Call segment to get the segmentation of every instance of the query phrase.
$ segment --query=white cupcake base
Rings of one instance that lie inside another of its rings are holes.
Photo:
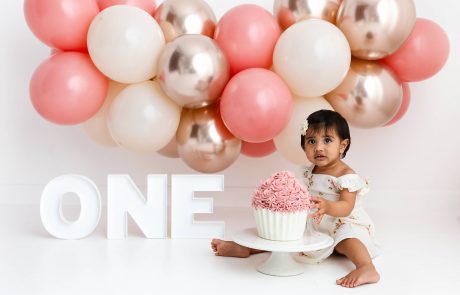
[[[273,241],[261,238],[258,235],[257,228],[249,228],[239,232],[234,235],[233,239],[236,243],[250,248],[272,252],[269,258],[264,263],[257,267],[257,271],[258,271],[264,274],[275,276],[292,276],[304,273],[305,269],[305,264],[301,264],[294,260],[291,253],[305,252],[319,250],[329,247],[333,245],[333,239],[326,235],[315,231],[312,236],[305,236],[301,239],[294,241]]]

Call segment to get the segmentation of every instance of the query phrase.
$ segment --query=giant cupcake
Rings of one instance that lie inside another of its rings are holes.
[[[282,171],[274,174],[262,183],[255,191],[252,196],[252,206],[255,216],[258,234],[261,238],[279,241],[288,241],[301,239],[305,230],[308,211],[311,205],[310,197],[308,193],[307,188],[298,181],[293,173],[288,171]]]

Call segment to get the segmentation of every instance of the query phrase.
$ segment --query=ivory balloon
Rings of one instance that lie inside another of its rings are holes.
[[[153,78],[156,74],[157,62],[159,55],[165,44],[163,34],[159,26],[149,14],[143,10],[137,7],[125,5],[115,5],[107,8],[98,14],[92,22],[88,32],[88,49],[92,60],[99,70],[111,79],[121,83],[136,83],[145,81]]]
[[[176,139],[178,146],[178,152],[184,162],[190,167],[198,171],[208,173],[212,173],[220,171],[231,165],[237,158],[240,153],[241,147],[241,140],[232,135],[225,126],[217,110],[216,104],[198,109],[184,109],[176,135]]]
[[[212,103],[219,98],[229,78],[229,68],[224,54],[214,40],[206,36],[200,35],[183,35],[168,43],[160,56],[158,64],[158,80],[162,88],[170,98],[180,105],[190,108],[196,108],[205,106]]]
[[[323,109],[333,110],[332,106],[322,97],[311,97],[309,98],[294,96],[294,103],[293,112],[289,122],[282,132],[275,137],[274,141],[276,148],[286,160],[298,165],[302,164],[307,165],[310,163],[307,159],[304,151],[301,146],[301,141],[300,128],[302,124],[311,113]]]
[[[343,80],[349,68],[351,58],[349,45],[345,37],[339,29],[331,23],[317,19],[309,19],[297,23],[288,28],[281,36],[276,45],[273,58],[275,72],[280,75],[288,85],[292,92],[300,96],[307,97],[314,97],[321,96],[337,87]]]
[[[109,84],[107,96],[105,98],[104,103],[97,113],[87,121],[83,125],[84,130],[89,137],[95,142],[101,145],[109,147],[117,146],[117,143],[113,139],[110,134],[107,124],[107,120],[108,114],[111,104],[113,100],[127,85],[118,83],[110,80]]]
[[[212,38],[213,37],[216,24],[216,18],[210,6],[204,0],[165,0],[158,8],[155,14],[155,18],[159,24],[165,36],[166,42],[169,42],[173,40],[177,37],[186,34],[201,34]]]
[[[351,125],[362,128],[371,128],[385,125],[396,115],[401,105],[403,97],[403,91],[401,83],[389,67],[379,62],[373,61],[366,61],[357,59],[352,61],[349,73],[342,84],[333,91],[325,96],[334,109],[342,115],[348,122]]]
[[[113,101],[109,111],[108,124],[110,132],[114,140],[120,145],[131,150],[141,152],[156,152],[168,144],[173,137],[177,129],[180,119],[181,108],[166,96],[161,89],[157,81],[147,81],[140,83],[130,85],[118,94]]]
[[[299,21],[312,18],[322,19],[331,23],[335,24],[337,14],[339,6],[338,0],[275,0],[274,5],[274,14],[281,28],[284,30],[293,24]]]
[[[396,51],[404,42],[410,34],[414,26],[416,19],[416,15],[415,6],[412,0],[343,0],[338,13],[336,24],[343,32],[347,38],[351,48],[353,56],[364,59],[371,60],[380,59]]]

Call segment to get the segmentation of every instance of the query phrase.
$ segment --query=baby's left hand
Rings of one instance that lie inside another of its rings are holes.
[[[317,223],[318,225],[321,221],[325,213],[326,214],[327,214],[328,202],[329,201],[321,197],[315,196],[311,196],[311,200],[312,200],[314,204],[313,204],[312,208],[317,208],[317,211],[309,215],[315,220],[316,225]]]

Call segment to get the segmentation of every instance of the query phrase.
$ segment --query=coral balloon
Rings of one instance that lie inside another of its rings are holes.
[[[415,6],[412,0],[342,0],[336,22],[339,29],[343,31],[349,42],[353,56],[363,59],[370,60],[380,59],[396,51],[404,42],[408,37],[414,26],[416,18]]]
[[[309,98],[294,96],[293,108],[293,112],[287,125],[274,139],[274,143],[278,151],[288,161],[298,165],[307,165],[310,163],[307,159],[305,153],[302,149],[300,139],[300,128],[302,124],[311,113],[323,109],[333,110],[332,106],[322,97],[311,97]]]
[[[257,143],[268,141],[277,135],[285,126],[288,122],[292,111],[292,96],[290,91],[286,84],[274,73],[265,69],[255,68],[242,71],[233,77],[226,86],[221,98],[220,109],[223,121],[232,134],[245,141]]]
[[[69,125],[82,123],[97,113],[97,112],[103,104],[108,88],[108,79],[98,71],[87,54],[75,52],[61,52],[53,55],[40,64],[40,65],[35,71],[30,82],[30,95],[32,103],[38,113],[46,119],[57,124]]]
[[[267,156],[271,154],[276,151],[276,148],[274,144],[273,140],[269,140],[269,141],[258,143],[245,142],[245,141],[242,142],[241,153],[249,157],[262,157]]]
[[[113,100],[127,85],[118,83],[110,80],[107,95],[102,106],[96,114],[83,124],[83,127],[87,135],[95,142],[103,146],[112,147],[118,145],[111,136],[107,124],[108,114],[111,104]]]
[[[88,29],[92,20],[99,12],[99,8],[96,0],[25,0],[24,3],[24,13],[27,24],[36,37],[49,46],[63,50],[86,50],[86,40]]]
[[[309,19],[297,23],[288,28],[281,36],[276,45],[273,59],[275,72],[280,75],[292,91],[298,95],[304,97],[314,97],[321,96],[337,87],[345,77],[350,65],[351,56],[349,46],[345,37],[339,29],[331,23],[317,19]]]
[[[122,83],[128,84],[142,82],[151,79],[156,75],[157,61],[161,51],[164,46],[164,36],[159,26],[153,18],[153,17],[138,7],[123,5],[118,5],[109,7],[98,14],[92,22],[88,32],[88,48],[91,58],[96,66],[107,76],[113,80]]]
[[[402,81],[409,82],[421,81],[435,75],[443,67],[447,60],[449,53],[449,40],[446,34],[440,26],[430,20],[418,18],[416,22],[413,30],[409,37],[400,49],[393,54],[382,60],[391,67]]]
[[[98,0],[98,2],[100,10],[103,10],[111,6],[118,5],[128,5],[135,6],[142,9],[148,13],[148,14],[152,15],[155,13],[156,5],[156,1],[154,0]]]
[[[228,167],[236,160],[240,153],[241,147],[241,140],[232,135],[224,125],[215,104],[203,108],[195,109],[184,109],[176,135],[176,139],[178,147],[178,152],[182,159],[187,165],[195,170],[206,173],[212,173],[220,171]]]
[[[162,88],[170,98],[180,105],[190,108],[202,107],[210,104],[219,98],[229,78],[229,71],[228,64],[224,55],[215,41],[206,36],[200,35],[182,35],[166,45],[159,58],[158,67],[158,80]]]
[[[335,24],[339,4],[337,0],[275,0],[274,5],[274,14],[281,28],[284,30],[296,22],[311,18],[322,19],[331,23]]]
[[[398,111],[391,121],[390,121],[383,126],[388,126],[393,124],[397,122],[404,116],[408,109],[410,104],[410,87],[408,83],[402,83],[403,95],[403,97],[401,105]]]
[[[252,68],[270,68],[272,64],[273,52],[276,43],[281,33],[279,26],[273,15],[261,7],[250,4],[246,4],[237,6],[229,10],[221,19],[217,25],[214,37],[218,44],[220,45],[226,56],[230,65],[230,73],[233,75],[245,69]]]
[[[334,109],[342,115],[348,122],[351,125],[362,128],[372,128],[382,126],[389,122],[396,114],[401,106],[403,95],[402,85],[397,76],[392,72],[390,68],[379,62],[375,61],[367,61],[356,59],[351,62],[350,70],[342,84],[333,91],[325,96]]]
[[[204,0],[189,0],[185,1],[181,0],[165,0],[158,8],[155,14],[155,18],[159,24],[165,36],[166,42],[170,42],[179,36],[187,34],[200,34],[213,38],[217,20],[210,6]]]
[[[181,108],[166,96],[161,89],[158,83],[153,81],[147,81],[142,83],[132,84],[127,87],[116,96],[111,105],[108,118],[108,124],[110,132],[114,140],[120,145],[130,150],[141,152],[155,152],[161,149],[169,143],[174,136],[178,126],[180,119]]]

